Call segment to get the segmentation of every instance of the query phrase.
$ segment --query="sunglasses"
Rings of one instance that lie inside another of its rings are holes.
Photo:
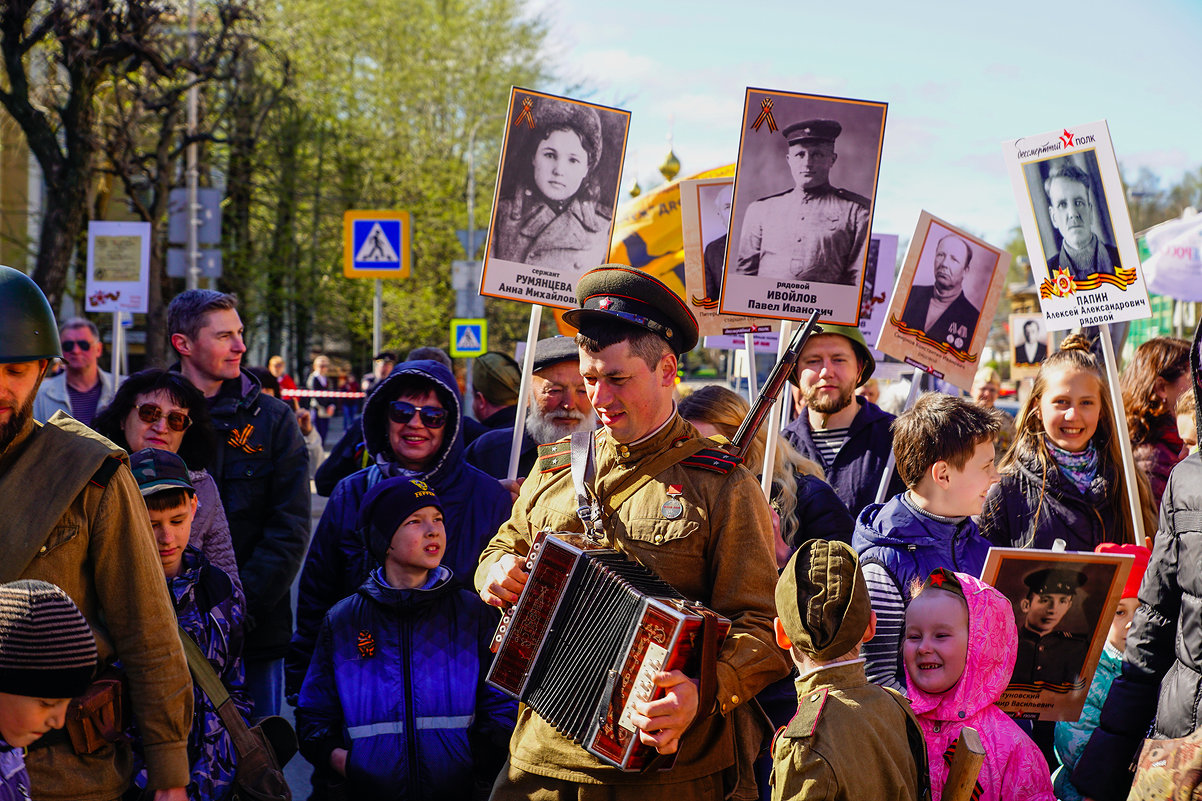
[[[152,425],[164,416],[164,412],[158,404],[144,403],[136,408],[140,421]],[[176,432],[182,432],[189,428],[193,421],[185,412],[173,411],[166,414],[167,424],[169,429]]]
[[[92,342],[85,340],[62,340],[61,344],[63,352],[73,352],[77,346],[84,351],[90,350],[93,346]]]
[[[426,427],[434,429],[442,428],[447,418],[447,410],[439,407],[428,406],[418,407],[410,403],[398,400],[391,403],[389,409],[389,417],[391,421],[400,424],[410,423],[416,413],[420,413],[421,421]]]

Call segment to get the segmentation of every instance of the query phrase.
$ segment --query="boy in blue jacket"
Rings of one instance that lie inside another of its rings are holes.
[[[997,413],[956,397],[934,392],[924,394],[891,425],[897,472],[908,488],[883,504],[870,504],[859,515],[852,543],[860,559],[877,625],[876,636],[862,647],[868,679],[904,694],[906,685],[899,650],[905,612],[911,597],[911,585],[922,580],[938,567],[979,577],[989,547],[971,516],[980,514],[989,488],[999,479],[994,464],[994,442],[1001,428]]]
[[[222,681],[244,719],[251,714],[251,700],[246,691],[242,655],[245,609],[229,575],[208,561],[200,551],[189,544],[191,526],[198,504],[187,466],[179,456],[170,451],[147,448],[130,455],[130,467],[148,509],[161,562],[179,626],[196,642]],[[232,738],[213,703],[194,681],[193,686],[193,721],[187,744],[191,776],[186,792],[193,801],[219,801],[230,796],[237,766],[237,755]],[[148,779],[138,735],[135,730],[135,772],[129,797],[150,796],[144,789]]]
[[[395,799],[469,799],[490,787],[505,758],[516,715],[516,704],[501,692],[484,684],[497,617],[475,594],[455,584],[450,570],[441,564],[447,544],[441,500],[424,481],[399,476],[375,484],[364,497],[359,518],[371,554],[379,563],[356,593],[336,604],[325,617],[300,692],[296,716],[301,751],[318,769],[327,769],[352,798]]]

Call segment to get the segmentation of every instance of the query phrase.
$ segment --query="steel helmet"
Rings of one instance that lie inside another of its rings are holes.
[[[47,299],[39,287],[25,273],[0,264],[0,363],[13,363],[35,361],[61,356],[61,347],[55,318]]]

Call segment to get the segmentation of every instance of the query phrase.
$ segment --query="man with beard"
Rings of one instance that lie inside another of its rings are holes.
[[[805,404],[805,410],[781,432],[804,456],[823,464],[828,481],[854,517],[874,500],[892,448],[890,428],[894,417],[855,393],[855,389],[866,381],[875,369],[875,362],[858,328],[823,324],[821,333],[810,337],[803,348],[793,380],[800,388]],[[894,473],[887,498],[904,490],[902,480]]]
[[[127,700],[142,732],[150,788],[156,799],[185,799],[189,775],[187,741],[192,715],[192,692],[172,605],[164,583],[155,540],[142,497],[119,449],[66,414],[55,414],[46,425],[33,421],[33,401],[51,358],[61,354],[53,313],[40,289],[21,272],[0,265],[0,491],[5,513],[0,517],[1,583],[31,578],[57,584],[71,597],[91,626],[102,663],[109,665],[119,659],[128,685]],[[26,763],[38,799],[119,799],[130,783],[130,749],[121,736],[79,754],[64,730],[50,731],[28,747]],[[95,684],[96,720],[110,714],[120,699]]]
[[[963,282],[972,258],[972,250],[969,244],[959,236],[947,234],[937,244],[934,262],[934,286],[916,285],[911,288],[901,321],[909,328],[924,332],[930,339],[943,343],[962,353],[969,351],[981,311],[965,296]]]
[[[571,337],[556,336],[540,340],[535,347],[530,401],[518,465],[518,477],[525,477],[536,461],[538,445],[557,441],[579,431],[596,429],[596,418],[588,399],[580,372],[578,347]],[[506,479],[514,430],[511,426],[486,432],[469,445],[465,453],[467,461],[495,478]]]

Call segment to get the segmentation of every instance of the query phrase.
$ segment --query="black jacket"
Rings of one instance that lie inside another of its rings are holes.
[[[1123,542],[1117,515],[1122,514],[1119,502],[1123,489],[1115,483],[1113,471],[1103,460],[1087,493],[1083,494],[1060,470],[1053,459],[1049,463],[1045,482],[1042,468],[1035,459],[1019,459],[1013,472],[1008,472],[990,489],[979,524],[981,532],[993,545],[1004,547],[1050,549],[1057,538],[1065,539],[1068,551],[1093,551],[1101,542]]]
[[[1100,722],[1077,763],[1071,781],[1084,795],[1103,801],[1125,799],[1132,780],[1129,768],[1141,741],[1156,719],[1150,736],[1157,738],[1181,738],[1196,730],[1202,717],[1202,457],[1194,452],[1174,468],[1162,500],[1159,528],[1139,595],[1140,604],[1129,630],[1121,674],[1115,679],[1100,716]]]
[[[291,586],[300,566],[309,541],[311,515],[307,450],[293,412],[285,402],[261,393],[258,381],[244,370],[239,378],[226,381],[217,395],[209,400],[212,422],[224,444],[219,447],[213,473],[224,506],[247,603],[246,645],[243,656],[249,661],[283,658],[292,634]]]

